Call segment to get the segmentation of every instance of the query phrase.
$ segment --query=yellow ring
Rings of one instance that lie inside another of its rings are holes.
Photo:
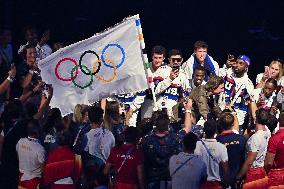
[[[109,79],[105,79],[99,76],[97,72],[97,74],[95,74],[95,76],[97,79],[106,83],[110,83],[111,82],[115,79],[116,79],[117,73],[116,74],[117,70],[116,66],[111,59],[106,59],[105,57],[105,62],[111,63],[113,67],[113,77]],[[99,59],[94,63],[93,68],[93,70],[97,69],[96,67],[96,63],[101,62],[101,59]]]

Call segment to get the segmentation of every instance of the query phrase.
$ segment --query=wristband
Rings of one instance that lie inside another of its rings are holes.
[[[7,79],[8,81],[13,82],[14,80],[14,78],[10,76],[8,76]]]
[[[29,72],[32,76],[34,72],[33,70],[29,70]]]
[[[184,113],[192,113],[191,110],[185,110]]]

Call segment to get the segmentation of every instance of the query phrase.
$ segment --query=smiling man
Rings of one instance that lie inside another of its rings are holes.
[[[219,103],[221,107],[221,108],[225,108],[226,106],[230,106],[234,108],[234,109],[237,113],[237,115],[240,127],[241,129],[244,122],[245,118],[249,110],[249,105],[251,101],[251,97],[254,89],[254,86],[252,82],[249,78],[247,74],[248,68],[250,64],[251,63],[250,58],[245,55],[240,55],[237,59],[235,64],[233,68],[233,74],[228,75],[224,78],[225,82],[225,86],[224,95],[219,99]]]
[[[194,44],[194,52],[191,56],[182,66],[182,67],[186,73],[188,79],[192,79],[192,76],[193,72],[198,65],[203,66],[205,69],[205,81],[207,81],[209,76],[212,75],[218,75],[219,73],[219,66],[217,62],[210,56],[207,54],[208,46],[206,42],[202,41],[196,41]]]

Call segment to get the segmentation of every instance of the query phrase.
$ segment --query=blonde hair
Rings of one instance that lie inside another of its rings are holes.
[[[283,66],[281,62],[277,60],[273,60],[270,64],[269,67],[270,67],[275,64],[277,64],[279,68],[279,73],[277,79],[276,78],[277,81],[280,80],[280,79],[283,75]]]
[[[82,111],[82,105],[81,104],[77,104],[74,109],[73,117],[73,121],[77,123],[81,123],[83,118]]]

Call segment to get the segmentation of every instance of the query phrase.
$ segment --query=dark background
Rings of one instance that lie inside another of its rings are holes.
[[[49,28],[51,31],[51,37],[50,44],[58,41],[63,42],[67,45],[89,37],[113,25],[129,15],[140,14],[144,36],[148,53],[149,53],[152,46],[159,44],[165,46],[168,50],[174,48],[178,48],[182,50],[186,59],[190,56],[193,51],[193,43],[197,40],[205,40],[209,45],[209,54],[218,61],[221,67],[225,61],[228,53],[232,53],[236,56],[242,54],[246,54],[251,58],[252,62],[249,73],[254,82],[256,74],[264,71],[264,65],[268,65],[272,59],[277,58],[283,59],[284,35],[284,1],[278,0],[263,1],[249,0],[227,1],[201,0],[197,1],[183,0],[168,1],[152,0],[123,0],[117,1],[109,0],[80,0],[76,1],[60,0],[0,0],[0,24],[8,26],[12,28],[15,48],[24,43],[23,27],[27,25],[35,25],[41,32]]]

